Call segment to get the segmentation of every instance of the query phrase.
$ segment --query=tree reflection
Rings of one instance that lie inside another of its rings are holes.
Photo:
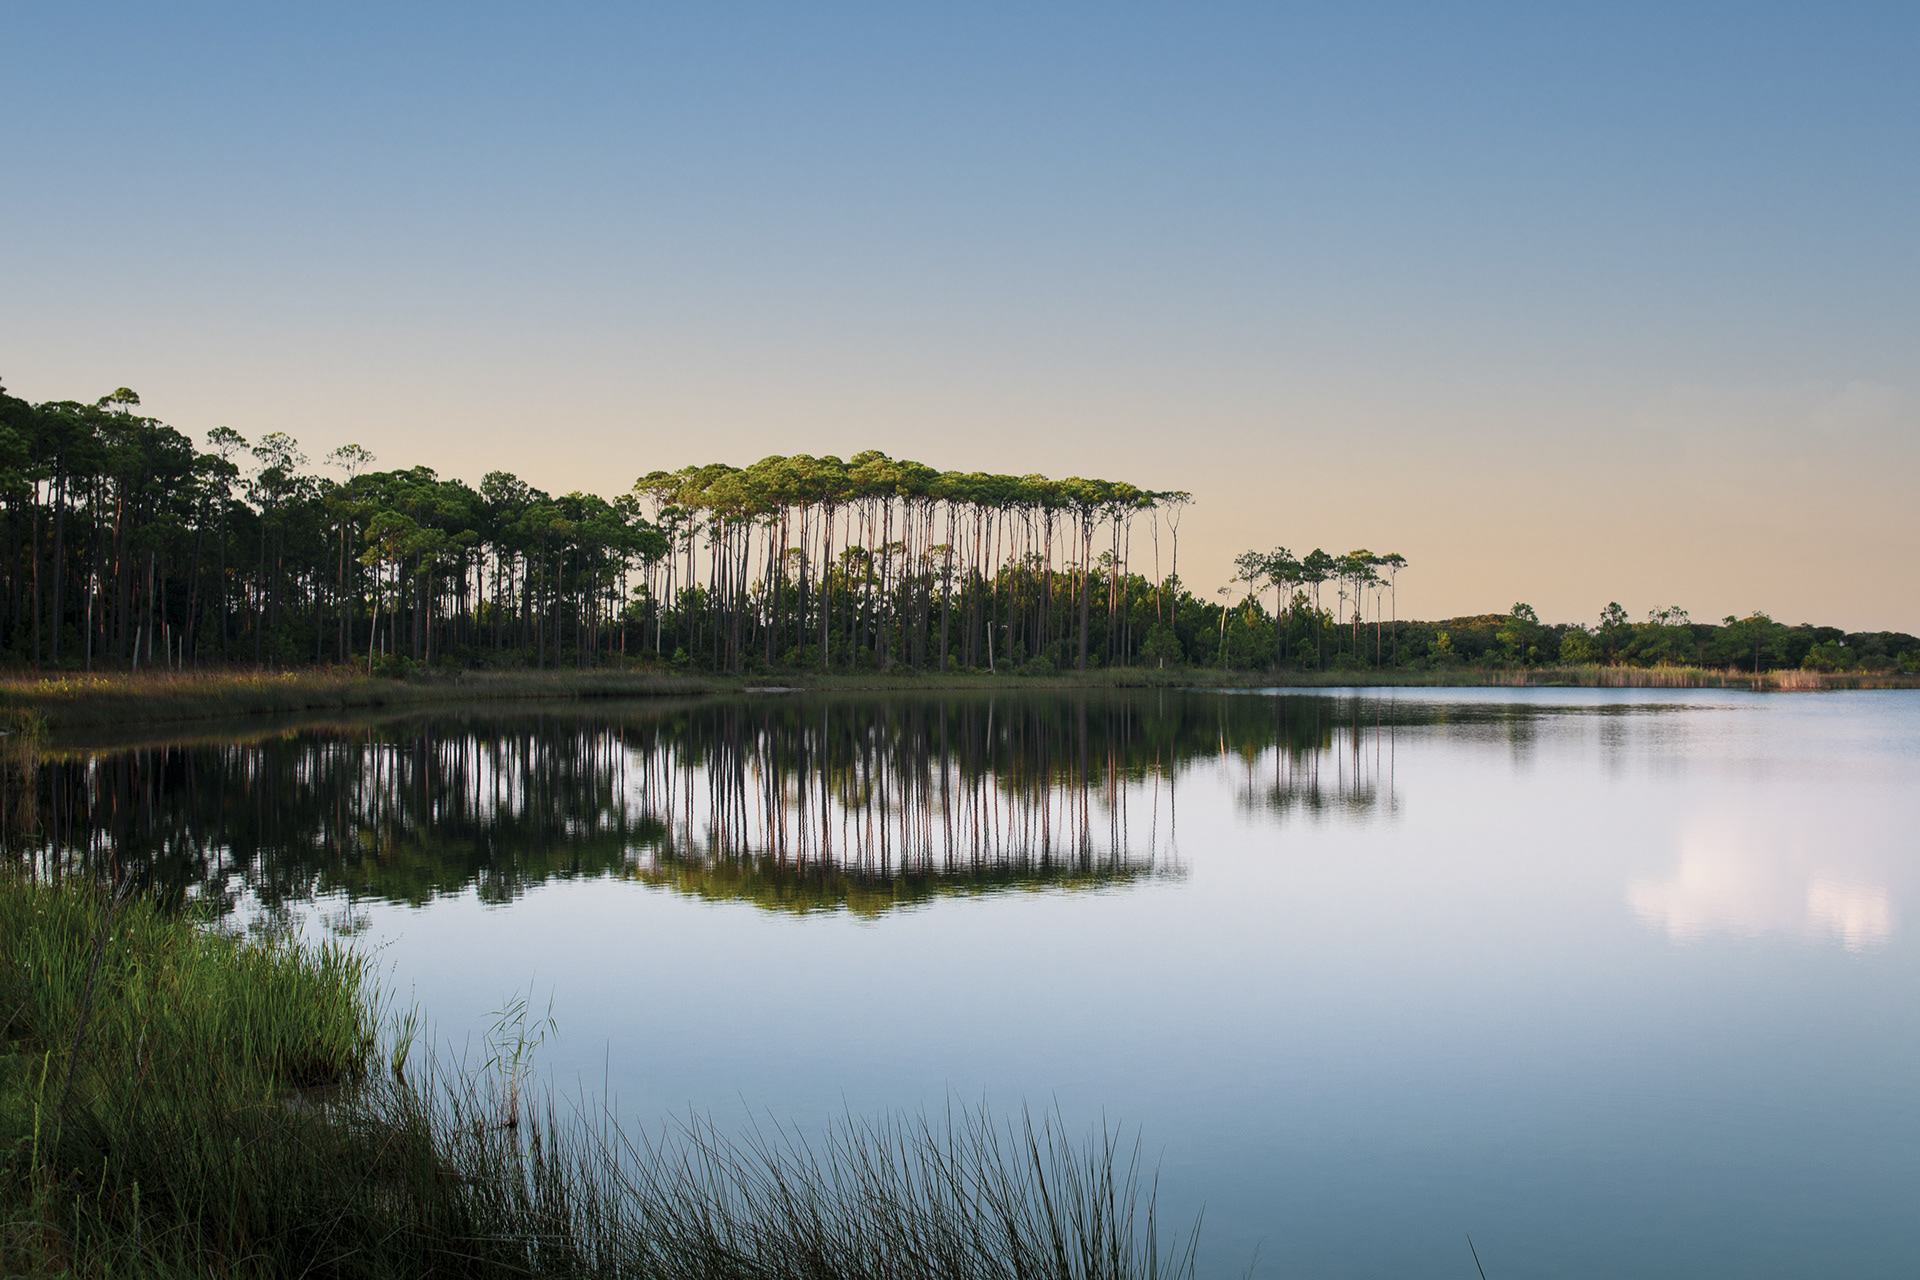
[[[1409,725],[1475,724],[1515,732],[1528,708],[1452,707],[1362,696],[1242,695],[1142,691],[1079,695],[768,697],[525,711],[473,710],[306,724],[251,736],[46,750],[6,774],[4,818],[13,857],[48,877],[109,863],[146,882],[226,909],[244,892],[270,909],[325,894],[415,904],[471,888],[485,901],[504,902],[547,880],[617,875],[707,899],[738,900],[781,911],[848,910],[872,915],[942,896],[1043,888],[1098,889],[1182,874],[1175,831],[1180,780],[1202,766],[1228,769],[1243,809],[1271,819],[1294,812],[1362,818],[1392,809],[1395,733]]]

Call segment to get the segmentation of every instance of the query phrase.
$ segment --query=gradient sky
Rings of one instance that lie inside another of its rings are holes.
[[[1915,507],[1920,467],[1920,6],[1162,5],[130,6],[10,3],[0,23],[0,380],[27,399],[87,398],[131,384],[150,412],[190,432],[290,430],[313,457],[344,441],[471,480],[500,467],[552,491],[617,492],[654,467],[875,448],[945,468],[1105,476],[1197,495],[1180,543],[1185,576],[1210,591],[1245,547],[1400,550],[1403,617],[1479,612],[1530,600],[1551,621],[1679,603],[1700,620],[1762,607],[1783,620],[1920,630]]]

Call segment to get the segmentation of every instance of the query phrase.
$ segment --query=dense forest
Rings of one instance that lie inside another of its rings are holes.
[[[86,671],[352,664],[385,675],[451,667],[644,665],[719,672],[923,670],[1028,674],[1127,665],[1333,670],[1466,664],[1675,663],[1737,668],[1915,669],[1920,643],[1910,636],[1778,624],[1759,614],[1710,626],[1667,609],[1636,623],[1611,604],[1594,626],[1542,625],[1530,609],[1434,624],[1398,620],[1394,587],[1405,557],[1367,552],[1249,553],[1237,559],[1235,584],[1210,601],[1188,591],[1178,572],[1179,526],[1191,495],[1115,481],[943,471],[869,450],[853,457],[770,457],[743,469],[719,464],[648,473],[618,496],[550,495],[503,471],[474,487],[425,467],[380,471],[370,450],[347,444],[312,465],[291,436],[275,431],[252,441],[220,426],[199,446],[177,429],[138,413],[139,396],[123,387],[96,401],[29,403],[0,391],[0,662],[16,669]]]

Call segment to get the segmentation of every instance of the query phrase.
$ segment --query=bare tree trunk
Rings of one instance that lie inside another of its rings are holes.
[[[53,551],[52,616],[50,652],[51,665],[58,667],[59,647],[63,618],[63,586],[65,577],[64,554],[64,534],[66,519],[67,475],[64,454],[60,460],[56,487]]]
[[[953,558],[955,531],[955,512],[949,501],[947,538],[943,560],[942,591],[942,607],[940,633],[940,670],[944,673],[949,669],[950,642],[950,628],[953,598],[952,579]]]
[[[263,518],[260,535],[258,568],[254,593],[255,633],[255,666],[259,667],[263,660],[264,628],[264,593],[266,570],[266,546],[267,538],[266,523]]]
[[[1081,549],[1078,656],[1078,669],[1083,672],[1087,669],[1090,598],[1090,585],[1092,525],[1087,515],[1083,513],[1080,518],[1081,528]]]
[[[42,635],[42,557],[40,547],[41,505],[36,491],[34,503],[31,544],[33,566],[32,583],[33,643],[33,661],[36,669],[40,667],[43,650]]]

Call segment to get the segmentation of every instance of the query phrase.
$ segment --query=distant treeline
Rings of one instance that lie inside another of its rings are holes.
[[[1847,632],[1839,628],[1776,622],[1763,613],[1711,623],[1694,623],[1682,608],[1657,609],[1642,621],[1632,621],[1619,604],[1608,605],[1595,625],[1540,623],[1532,609],[1521,603],[1508,613],[1399,623],[1400,667],[1431,670],[1485,666],[1537,667],[1598,665],[1643,667],[1688,666],[1746,672],[1805,670],[1823,672],[1920,673],[1920,637],[1898,632]]]
[[[1800,669],[1817,671],[1920,672],[1920,638],[1901,632],[1847,632],[1839,628],[1778,623],[1762,611],[1709,623],[1696,622],[1679,606],[1650,611],[1644,620],[1635,621],[1618,602],[1609,602],[1593,625],[1542,623],[1533,607],[1517,602],[1507,613],[1460,617],[1438,622],[1385,622],[1395,574],[1406,562],[1398,555],[1378,556],[1362,549],[1337,557],[1318,549],[1300,557],[1283,548],[1237,556],[1235,580],[1246,594],[1222,625],[1224,665],[1258,666],[1263,653],[1275,666],[1304,669],[1394,667],[1419,670],[1467,666],[1694,666],[1754,672]],[[1323,593],[1331,587],[1337,594],[1337,615],[1325,608]],[[1259,597],[1272,590],[1275,610],[1268,613]]]
[[[1781,627],[1762,616],[1703,627],[1670,610],[1633,624],[1614,605],[1595,628],[1543,626],[1521,605],[1509,616],[1432,624],[1398,622],[1393,605],[1399,554],[1247,553],[1236,563],[1245,598],[1200,599],[1184,586],[1177,565],[1179,521],[1191,495],[1108,480],[947,472],[885,455],[770,457],[743,469],[720,464],[648,473],[619,496],[550,495],[505,472],[488,473],[477,488],[424,467],[380,472],[362,446],[336,448],[314,469],[291,437],[275,431],[255,441],[216,427],[201,448],[180,431],[136,412],[140,397],[124,387],[94,402],[30,403],[0,392],[0,661],[19,669],[127,670],[348,663],[388,675],[441,667],[589,667],[620,663],[714,672],[927,670],[1031,674],[1124,665],[1335,670],[1477,663],[1689,663],[1746,668],[1910,669],[1917,642],[1905,635],[1846,636],[1834,629]]]

